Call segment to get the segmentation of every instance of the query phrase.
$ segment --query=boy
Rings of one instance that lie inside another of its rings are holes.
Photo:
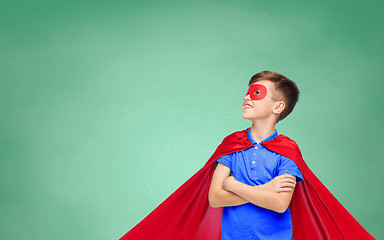
[[[255,146],[239,152],[230,153],[218,159],[216,168],[212,178],[209,194],[209,202],[212,207],[223,207],[222,231],[221,239],[225,240],[230,239],[292,239],[292,223],[290,213],[287,209],[292,197],[296,182],[300,182],[303,178],[301,173],[296,164],[289,158],[270,151],[259,144],[271,140],[278,136],[275,125],[292,111],[299,97],[299,90],[294,82],[280,74],[268,71],[263,71],[253,76],[250,81],[248,91],[243,101],[243,111],[242,118],[252,120],[252,126],[248,129],[247,136]],[[274,177],[278,189],[268,188]]]
[[[291,113],[298,99],[299,91],[294,83],[282,75],[274,72],[264,71],[253,76],[250,81],[248,90],[243,102],[243,118],[252,120],[252,126],[245,130],[237,131],[225,137],[204,166],[173,193],[145,218],[123,236],[119,240],[170,240],[208,240],[231,239],[253,240],[258,239],[290,239],[301,240],[316,239],[349,240],[374,239],[349,213],[326,188],[307,166],[296,143],[286,136],[276,134],[275,124]]]

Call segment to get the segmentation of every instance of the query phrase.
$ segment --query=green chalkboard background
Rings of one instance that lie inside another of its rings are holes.
[[[134,226],[199,169],[203,166],[226,135],[249,127],[251,122],[241,118],[241,104],[250,76],[262,70],[277,71],[294,80],[301,91],[300,100],[292,114],[277,125],[276,129],[297,142],[310,168],[358,221],[377,239],[384,239],[382,175],[384,164],[383,56],[384,28],[381,22],[384,5],[381,1],[297,1],[293,0],[183,1],[1,1],[0,6],[0,219],[0,239],[20,239],[95,240],[118,239]]]

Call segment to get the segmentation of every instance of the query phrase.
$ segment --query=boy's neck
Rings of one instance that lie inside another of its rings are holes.
[[[252,122],[252,126],[251,127],[250,132],[254,140],[258,143],[265,139],[271,135],[275,132],[275,125],[277,124],[263,124],[260,122]]]

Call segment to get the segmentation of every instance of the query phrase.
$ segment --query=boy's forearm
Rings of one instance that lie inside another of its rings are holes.
[[[286,193],[279,193],[266,190],[263,185],[253,186],[248,185],[240,182],[234,179],[233,179],[227,183],[225,189],[239,196],[245,200],[254,204],[258,206],[272,210],[280,213],[285,211],[288,207],[290,200]]]
[[[250,202],[248,201],[236,194],[232,192],[222,189],[222,190],[216,192],[215,196],[211,196],[215,199],[214,200],[210,202],[214,203],[214,207],[224,207],[241,205]]]

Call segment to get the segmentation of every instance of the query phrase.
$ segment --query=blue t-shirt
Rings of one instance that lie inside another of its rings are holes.
[[[292,222],[289,208],[283,214],[257,206],[251,203],[241,205],[223,208],[222,230],[222,240],[234,240],[238,239],[245,240],[249,239],[256,240],[260,239],[263,240],[271,239],[276,240],[292,240]],[[236,180],[252,186],[264,184],[270,181],[277,176],[284,174],[291,174],[296,176],[297,182],[301,181],[303,177],[297,166],[291,159],[271,151],[259,144],[268,141],[278,136],[277,131],[259,143],[256,143],[248,129],[247,136],[254,146],[242,151],[231,153],[220,158],[216,161],[225,165],[231,169],[231,174]]]

